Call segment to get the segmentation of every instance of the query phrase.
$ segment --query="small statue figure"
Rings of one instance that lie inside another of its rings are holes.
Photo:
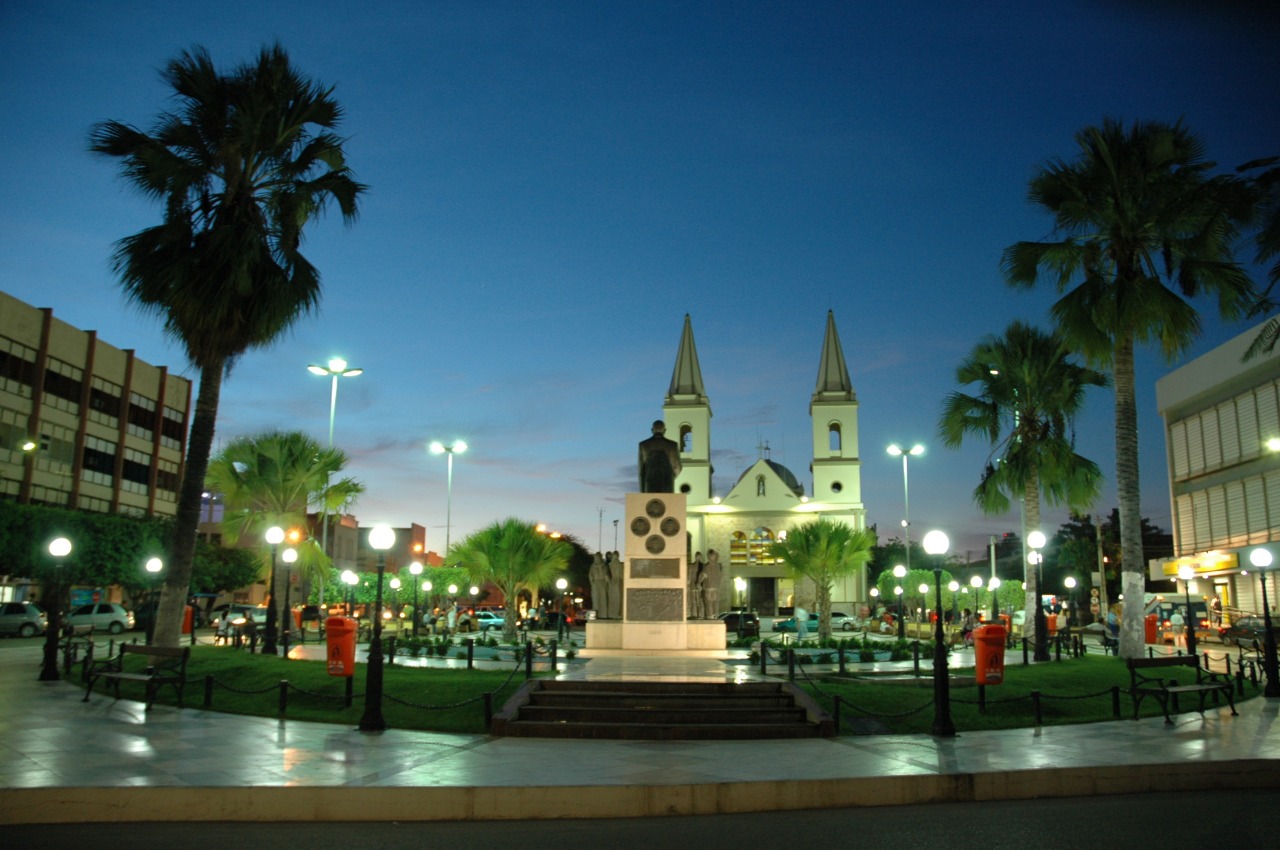
[[[722,577],[722,573],[718,553],[714,550],[709,550],[707,563],[702,567],[702,571],[706,578],[704,585],[703,598],[703,607],[706,618],[714,618],[719,609],[719,599]]]
[[[608,591],[607,595],[608,603],[608,619],[622,619],[624,574],[624,565],[618,551],[610,552],[605,564],[608,575]]]
[[[675,480],[682,467],[677,443],[665,437],[665,423],[661,420],[656,420],[652,426],[652,436],[639,443],[639,473],[640,493],[674,493]]]
[[[688,567],[686,606],[688,619],[700,619],[699,612],[701,608],[701,595],[698,589],[699,576],[703,569],[703,563],[702,552],[697,552],[693,561]]]
[[[603,557],[600,552],[596,552],[589,570],[588,576],[591,594],[592,603],[597,612],[597,617],[603,618],[607,609],[608,585],[608,577]]]

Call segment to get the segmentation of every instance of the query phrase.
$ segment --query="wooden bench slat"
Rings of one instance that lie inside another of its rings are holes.
[[[1203,716],[1205,695],[1223,693],[1227,698],[1232,714],[1236,715],[1233,696],[1234,686],[1229,679],[1202,668],[1197,656],[1159,656],[1152,658],[1126,659],[1131,678],[1130,694],[1134,702],[1134,720],[1138,719],[1141,702],[1147,696],[1154,696],[1161,704],[1166,724],[1172,724],[1168,704],[1169,697],[1182,693],[1199,693],[1199,713]],[[1195,671],[1196,679],[1194,683],[1183,685],[1174,680],[1166,681],[1158,677],[1140,672],[1144,670],[1162,670],[1187,666]]]
[[[179,707],[184,706],[184,692],[186,680],[186,667],[190,652],[190,647],[177,648],[132,644],[122,644],[117,656],[98,662],[91,663],[85,673],[86,689],[84,701],[88,701],[94,684],[98,679],[105,679],[112,684],[115,696],[119,699],[119,685],[121,681],[137,681],[146,683],[146,695],[145,710],[150,709],[160,685],[167,684],[173,686],[177,694]],[[139,673],[124,672],[125,657],[131,654],[141,655],[157,661]]]

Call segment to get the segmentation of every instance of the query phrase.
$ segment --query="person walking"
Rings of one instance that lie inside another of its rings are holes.
[[[1174,608],[1170,618],[1170,625],[1174,640],[1173,641],[1175,647],[1185,645],[1185,631],[1184,627],[1185,623],[1181,608]]]

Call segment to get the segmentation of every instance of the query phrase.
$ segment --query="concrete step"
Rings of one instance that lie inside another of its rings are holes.
[[[505,736],[517,737],[634,740],[725,740],[744,739],[751,740],[812,738],[821,736],[818,727],[811,724],[722,724],[713,726],[700,724],[602,723],[573,723],[530,721],[520,721],[506,725]]]
[[[640,723],[664,725],[694,725],[807,723],[805,710],[796,706],[771,709],[709,708],[690,709],[663,707],[542,706],[530,705],[520,709],[520,722],[531,721],[573,723]]]

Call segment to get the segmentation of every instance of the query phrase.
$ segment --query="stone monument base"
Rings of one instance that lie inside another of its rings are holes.
[[[727,645],[727,631],[722,620],[700,620],[681,622],[640,622],[591,620],[586,625],[586,650],[621,650],[647,654],[677,654],[724,650]]]

